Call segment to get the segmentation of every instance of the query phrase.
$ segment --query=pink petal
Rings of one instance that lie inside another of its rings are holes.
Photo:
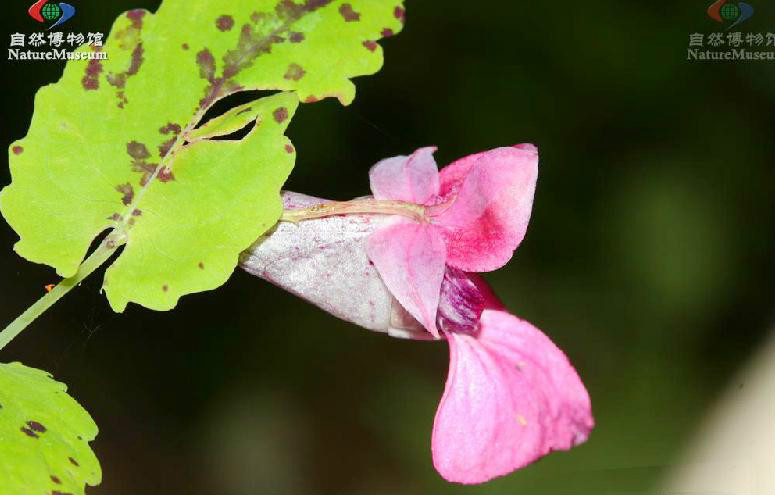
[[[536,148],[529,144],[500,148],[462,158],[441,170],[440,196],[434,223],[443,226],[448,254],[447,264],[471,272],[491,271],[501,267],[511,258],[513,252],[524,237],[530,217],[537,176],[538,154]],[[450,201],[452,205],[445,209],[442,204]]]
[[[383,199],[400,200],[420,204],[426,204],[435,198],[439,190],[439,173],[433,155],[436,149],[434,146],[417,149],[411,156],[398,156],[381,160],[370,169],[370,186],[375,199]]]
[[[430,331],[435,337],[439,337],[435,322],[442,280],[444,275],[446,253],[443,240],[437,228],[428,224],[422,224],[400,219],[395,225],[379,229],[370,236],[367,242],[366,251],[388,289],[404,308]]]
[[[446,480],[463,483],[481,483],[523,467],[554,450],[566,450],[585,441],[594,424],[588,395],[576,372],[562,352],[541,332],[530,324],[503,311],[487,309],[482,313],[479,334],[475,336],[457,333],[447,334],[450,347],[450,368],[445,390],[436,415],[432,438],[433,465]]]

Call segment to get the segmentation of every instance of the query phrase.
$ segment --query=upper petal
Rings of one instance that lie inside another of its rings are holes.
[[[446,253],[443,239],[435,226],[413,222],[406,220],[402,220],[395,224],[379,229],[369,236],[367,243],[367,253],[388,289],[405,309],[421,323],[436,337],[440,337],[435,322],[442,280],[444,275]]]
[[[425,147],[417,150],[409,156],[398,156],[381,160],[370,169],[370,186],[375,199],[383,199],[400,200],[420,204],[426,204],[435,198],[439,190],[439,173],[433,155],[436,149],[435,147]]]
[[[444,393],[436,415],[432,437],[433,465],[446,480],[463,483],[480,483],[521,468],[553,450],[565,450],[585,441],[594,424],[589,397],[576,372],[564,354],[541,332],[529,323],[500,310],[485,309],[482,315],[479,334],[475,336],[456,333],[446,334],[450,347],[450,369]]]
[[[441,211],[434,217],[434,222],[443,227],[448,253],[448,264],[466,271],[475,272],[490,271],[501,267],[511,258],[512,254],[525,235],[531,212],[537,176],[538,155],[536,147],[527,143],[511,147],[500,148],[462,158],[441,170],[440,201],[452,203],[446,209],[441,204],[436,208]]]

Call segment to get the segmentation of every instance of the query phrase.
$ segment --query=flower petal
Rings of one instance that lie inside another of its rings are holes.
[[[370,186],[375,199],[383,199],[400,200],[420,204],[426,204],[435,198],[439,190],[439,172],[432,154],[436,151],[436,147],[425,147],[417,150],[409,156],[398,156],[381,160],[370,169]]]
[[[450,347],[450,368],[445,390],[436,415],[432,438],[433,465],[446,480],[463,483],[480,483],[521,468],[553,450],[566,450],[585,441],[594,424],[588,395],[576,372],[562,352],[545,335],[532,325],[503,311],[487,309],[482,313],[479,336],[454,333],[447,334]]]
[[[447,264],[471,272],[491,271],[501,267],[510,259],[514,251],[524,237],[530,217],[537,176],[538,154],[536,148],[528,143],[512,147],[499,148],[463,158],[442,169],[439,202],[451,201],[452,205],[435,215],[434,223],[443,226],[448,253]]]
[[[443,240],[437,228],[431,225],[402,220],[395,224],[379,229],[370,236],[367,242],[367,253],[388,289],[404,308],[430,331],[435,337],[439,337],[435,322],[436,313],[439,302],[441,284],[444,276],[446,252]]]
[[[373,232],[396,221],[393,217],[378,215],[356,215],[352,214],[307,220],[298,223],[280,222],[240,256],[240,266],[248,272],[264,279],[304,299],[337,317],[368,329],[387,333],[392,336],[417,339],[433,338],[422,325],[409,315],[387,288],[366,253],[366,241]],[[322,199],[286,191],[282,195],[285,209],[307,208],[328,202]]]

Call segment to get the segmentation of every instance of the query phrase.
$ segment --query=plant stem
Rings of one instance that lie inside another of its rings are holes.
[[[357,199],[349,201],[324,203],[309,208],[284,210],[280,221],[295,222],[337,215],[358,214],[388,214],[405,216],[421,222],[427,221],[425,206],[402,201],[369,199]]]
[[[109,259],[119,246],[126,240],[111,233],[99,246],[79,267],[77,273],[73,276],[63,280],[31,306],[0,332],[0,350],[4,348],[8,343],[45,311]]]

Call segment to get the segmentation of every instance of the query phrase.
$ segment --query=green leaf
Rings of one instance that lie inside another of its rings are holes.
[[[214,137],[224,136],[232,133],[244,128],[257,117],[259,109],[255,101],[253,101],[233,108],[221,115],[210,120],[200,127],[193,130],[189,135],[189,141],[191,142]]]
[[[236,0],[232,2],[165,0],[155,15],[138,9],[118,17],[103,48],[82,47],[79,53],[107,55],[107,60],[69,60],[60,81],[40,89],[35,97],[35,111],[27,136],[11,145],[9,152],[12,183],[0,193],[0,211],[20,237],[14,249],[30,261],[52,265],[63,278],[74,275],[96,235],[110,227],[125,235],[128,244],[106,277],[106,290],[113,308],[121,311],[129,300],[157,309],[171,309],[182,294],[214,288],[225,281],[237,263],[238,256],[280,216],[279,190],[293,164],[295,153],[282,133],[299,99],[307,102],[334,95],[346,104],[355,96],[351,77],[377,72],[382,63],[382,49],[373,41],[402,29],[403,10],[398,0],[302,0]],[[288,117],[280,122],[257,112],[240,121],[235,112],[194,131],[206,110],[216,101],[232,93],[250,89],[294,91],[297,96],[284,95],[263,105],[284,105]],[[242,142],[205,141],[227,128],[247,124],[256,115],[262,122]]]
[[[113,310],[122,311],[130,300],[152,309],[163,310],[173,308],[180,295],[216,288],[225,282],[237,264],[239,253],[256,240],[256,232],[261,234],[275,224],[282,212],[282,205],[278,198],[279,190],[293,166],[296,151],[283,133],[298,103],[294,93],[281,93],[252,103],[257,116],[256,125],[242,141],[200,140],[184,146],[176,158],[175,180],[156,188],[147,189],[124,251],[106,273],[104,287]]]
[[[0,363],[0,494],[40,494],[59,493],[84,494],[84,484],[97,485],[101,480],[101,470],[97,458],[87,444],[97,436],[98,428],[87,412],[71,397],[67,394],[65,385],[52,379],[49,373],[14,362],[9,364]]]

